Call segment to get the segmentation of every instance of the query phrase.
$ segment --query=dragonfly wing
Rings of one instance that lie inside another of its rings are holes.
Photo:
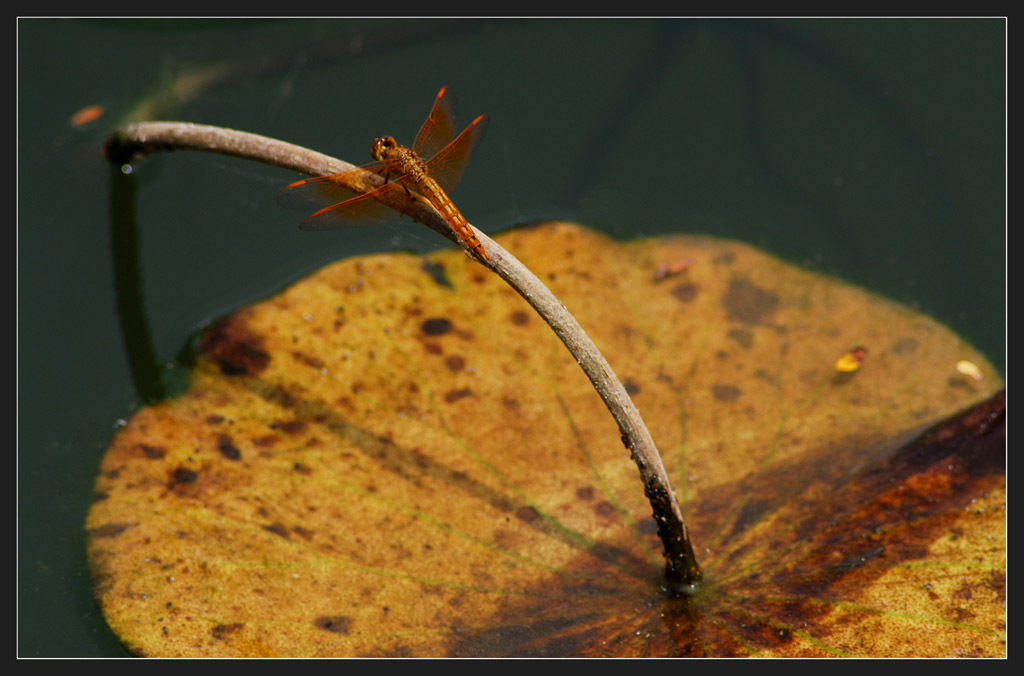
[[[292,183],[278,193],[278,203],[287,208],[306,211],[315,210],[345,201],[363,193],[352,187],[360,185],[361,171],[367,171],[381,175],[386,171],[386,162],[376,162],[351,170],[334,174],[304,179]]]
[[[446,193],[450,193],[460,181],[475,149],[481,140],[490,119],[487,115],[481,115],[474,120],[457,138],[426,162],[429,174],[441,187]]]
[[[308,231],[368,226],[387,222],[400,218],[402,214],[384,205],[377,199],[385,189],[391,190],[393,183],[368,193],[364,193],[343,202],[323,208],[306,218],[300,225],[301,229]]]
[[[429,115],[421,127],[414,141],[412,149],[422,160],[435,155],[451,142],[456,133],[455,116],[457,103],[451,87],[444,87],[439,92]]]
[[[305,230],[317,230],[372,225],[399,218],[400,214],[380,203],[376,199],[400,184],[390,183],[370,192],[364,193],[350,186],[357,183],[359,169],[347,172],[301,180],[291,184],[278,194],[278,203],[285,207],[315,212],[300,225]],[[361,168],[378,174],[386,172],[386,163],[374,163]]]

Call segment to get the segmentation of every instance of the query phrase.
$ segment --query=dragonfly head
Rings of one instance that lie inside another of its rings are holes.
[[[387,151],[395,149],[398,145],[394,138],[390,136],[386,136],[376,138],[371,145],[370,153],[373,158],[377,160],[385,160]]]

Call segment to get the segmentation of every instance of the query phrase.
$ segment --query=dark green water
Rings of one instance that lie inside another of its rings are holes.
[[[267,69],[222,83],[191,100],[162,108],[161,117],[227,126],[293,141],[356,163],[368,161],[368,140],[385,132],[410,141],[441,85],[455,86],[464,122],[485,111],[493,121],[455,198],[468,219],[490,233],[546,216],[571,219],[622,239],[676,232],[701,232],[742,240],[907,303],[949,325],[1005,369],[1005,24],[999,20],[653,21],[649,20],[435,21],[36,20],[18,22],[18,651],[21,656],[102,656],[125,654],[100,617],[89,592],[82,527],[98,462],[118,423],[143,405],[128,357],[146,348],[160,363],[172,363],[194,332],[214,317],[274,292],[330,260],[372,251],[448,247],[442,238],[414,225],[304,234],[297,227],[303,215],[278,208],[274,196],[295,175],[238,160],[184,152],[154,156],[136,165],[132,184],[117,183],[99,148],[108,130],[142,101],[167,92],[187,74],[212,65],[269,58]],[[93,103],[105,106],[106,116],[84,128],[69,127],[69,115]],[[344,47],[332,56],[318,56],[319,44]],[[125,317],[134,297],[145,314]],[[125,190],[135,197],[125,225]]]

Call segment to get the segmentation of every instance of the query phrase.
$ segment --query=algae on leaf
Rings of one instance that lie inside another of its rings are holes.
[[[428,256],[380,255],[334,263],[278,295],[221,319],[203,337],[191,388],[183,397],[141,410],[114,440],[102,463],[88,523],[90,563],[104,617],[133,653],[157,656],[697,655],[904,656],[1005,655],[1005,472],[999,375],[982,357],[935,321],[849,285],[793,267],[737,242],[680,236],[620,244],[573,225],[545,224],[501,238],[565,303],[601,349],[641,410],[680,497],[708,584],[695,598],[676,598],[662,588],[660,542],[633,464],[606,409],[561,343],[512,290],[456,250]],[[837,372],[836,360],[860,345],[868,349],[860,369]],[[978,408],[921,436],[928,427],[980,402]],[[956,370],[962,360],[979,368],[981,380]]]

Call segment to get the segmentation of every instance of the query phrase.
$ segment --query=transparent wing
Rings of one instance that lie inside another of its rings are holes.
[[[481,115],[474,120],[456,139],[426,162],[429,175],[437,182],[446,193],[450,193],[460,181],[469,162],[487,127],[489,120],[488,115]]]
[[[451,87],[443,87],[439,92],[429,115],[421,127],[414,141],[412,149],[421,159],[426,160],[434,156],[448,145],[455,136],[456,131],[455,122],[455,115],[457,103]]]
[[[367,193],[362,193],[346,185],[361,169],[357,169],[346,172],[297,181],[282,190],[278,197],[278,203],[285,207],[307,211],[317,210],[302,222],[301,228],[305,230],[319,230],[373,225],[400,218],[401,214],[380,203],[378,199],[393,190],[402,188],[406,181],[399,179]],[[386,162],[368,164],[363,169],[379,173],[386,171]]]

